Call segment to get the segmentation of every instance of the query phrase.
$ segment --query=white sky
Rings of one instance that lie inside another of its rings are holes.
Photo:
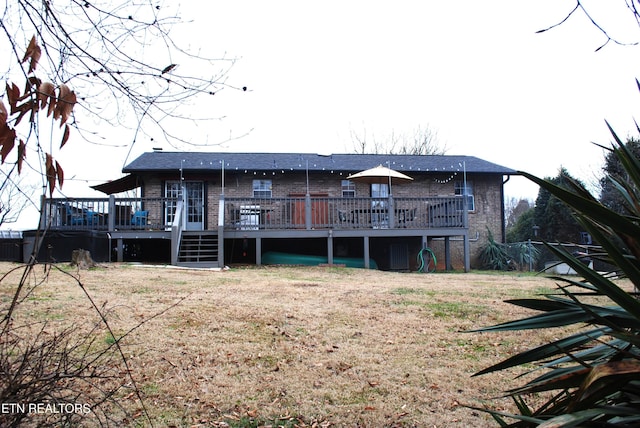
[[[437,132],[440,143],[448,148],[447,154],[473,155],[505,166],[543,176],[555,176],[561,164],[575,176],[589,182],[600,169],[603,153],[590,142],[607,144],[612,140],[604,122],[607,118],[623,138],[635,129],[633,120],[640,98],[635,81],[640,64],[639,47],[623,47],[611,44],[597,52],[593,52],[606,40],[580,13],[558,28],[540,35],[535,32],[562,20],[574,5],[574,1],[499,1],[356,1],[290,2],[231,1],[215,3],[206,14],[206,21],[196,17],[195,26],[211,46],[241,57],[230,74],[230,83],[248,87],[251,92],[226,95],[233,101],[219,105],[220,113],[227,116],[217,140],[225,139],[231,127],[235,136],[253,128],[251,135],[224,146],[233,151],[353,152],[352,132],[382,140],[392,132],[409,134],[418,127],[428,127]],[[513,180],[506,189],[512,196],[536,198],[537,188],[522,178]],[[624,39],[623,25],[631,16],[621,8],[610,31]],[[605,22],[611,17],[597,12],[595,17]],[[209,133],[210,142],[216,142],[216,133]],[[638,35],[636,23],[629,26]]]
[[[194,21],[177,29],[170,35],[184,45],[202,48],[203,56],[239,57],[226,83],[249,89],[245,92],[226,89],[207,101],[206,114],[225,118],[198,129],[181,130],[183,137],[214,145],[230,137],[246,136],[206,150],[335,153],[353,152],[352,132],[382,141],[392,132],[410,134],[419,127],[432,129],[449,155],[470,155],[540,176],[555,176],[561,165],[585,182],[593,182],[600,172],[604,153],[590,142],[607,144],[612,140],[604,122],[608,120],[623,139],[633,134],[640,97],[635,80],[640,74],[640,47],[611,45],[594,52],[606,39],[579,13],[557,29],[536,35],[536,31],[560,22],[575,5],[574,0],[400,1],[327,0],[323,2],[238,0],[203,2],[192,0],[180,4],[182,18]],[[119,177],[123,165],[159,143],[138,140],[127,160],[127,149],[88,148],[76,137],[60,152],[68,180],[63,189],[66,196],[100,196],[87,186]],[[612,34],[626,41],[640,40],[640,32],[624,8],[624,0],[606,1],[607,13],[590,9]],[[512,178],[505,188],[507,196],[535,199],[538,189],[523,178]],[[133,139],[133,134],[112,136],[125,144]],[[584,2],[589,8],[604,2],[593,0]]]

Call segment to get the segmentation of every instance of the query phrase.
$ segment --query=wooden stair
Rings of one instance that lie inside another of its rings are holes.
[[[178,259],[177,263],[179,266],[192,267],[219,267],[219,251],[218,236],[217,232],[205,231],[183,231],[178,254]]]

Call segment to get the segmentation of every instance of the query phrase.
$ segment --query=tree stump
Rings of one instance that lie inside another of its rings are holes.
[[[97,264],[93,260],[89,251],[82,249],[73,250],[72,255],[71,266],[76,266],[81,269],[88,269],[95,266]]]

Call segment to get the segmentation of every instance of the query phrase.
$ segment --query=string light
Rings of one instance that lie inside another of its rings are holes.
[[[445,179],[434,178],[433,181],[439,184],[447,184],[453,180],[458,174],[457,172],[454,172],[452,175]]]
[[[461,167],[451,165],[448,167],[424,168],[412,165],[405,165],[401,163],[393,161],[388,163],[397,166],[401,169],[405,169],[416,172],[428,172],[442,175],[447,174],[446,178],[437,177],[433,177],[433,182],[443,185],[447,184],[457,178],[461,172]],[[294,166],[284,169],[274,159],[273,161],[270,175],[274,177],[281,174],[283,175],[289,172],[302,172],[302,164],[298,164],[298,169]],[[264,177],[269,176],[269,171],[261,170],[240,169],[238,166],[232,168],[229,162],[220,160],[217,164],[222,165],[225,169],[238,171],[242,171],[246,174],[251,174],[258,177],[260,174]],[[332,169],[328,169],[322,165],[321,169],[314,171],[319,172],[331,173],[331,175],[335,174],[340,177],[351,174],[349,172],[339,171]],[[314,168],[319,168],[317,162],[311,165]],[[210,167],[214,165],[214,162],[209,162]],[[200,165],[206,164],[200,160]]]

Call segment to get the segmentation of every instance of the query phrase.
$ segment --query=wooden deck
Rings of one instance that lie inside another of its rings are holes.
[[[43,200],[41,226],[53,230],[82,230],[104,232],[121,244],[123,239],[172,239],[172,263],[178,264],[184,235],[199,233],[193,230],[186,231],[187,219],[195,213],[202,212],[200,236],[216,236],[221,256],[217,258],[224,261],[224,239],[250,239],[275,238],[325,238],[329,241],[336,237],[362,237],[366,248],[370,237],[424,237],[446,237],[461,236],[464,241],[468,260],[468,218],[463,196],[415,198],[341,198],[304,196],[280,198],[227,198],[221,197],[196,210],[184,209],[185,202],[172,198],[119,198],[112,196],[108,198],[55,198]],[[218,224],[207,228],[205,224]],[[256,262],[260,264],[259,253]]]

